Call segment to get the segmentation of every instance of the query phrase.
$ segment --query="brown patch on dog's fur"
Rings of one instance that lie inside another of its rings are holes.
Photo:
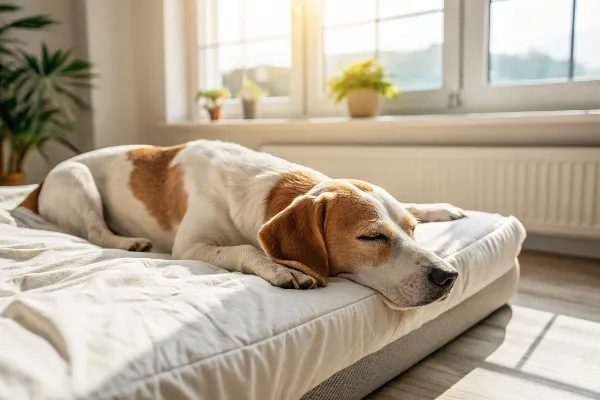
[[[20,207],[26,208],[39,215],[39,197],[44,181],[43,181],[23,200],[24,201],[17,206]]]
[[[270,258],[277,263],[300,271],[310,276],[322,286],[326,286],[329,273],[328,257],[323,230],[323,225],[325,201],[308,196],[303,196],[296,199],[291,205],[264,224],[259,231],[258,236],[261,246]]]
[[[334,180],[317,191],[305,190],[310,186],[315,187],[313,183],[308,184],[302,177],[303,188],[288,188],[282,198],[301,197],[290,202],[291,206],[285,206],[282,199],[280,206],[285,208],[268,219],[259,232],[259,240],[266,253],[276,262],[304,272],[315,279],[322,286],[326,286],[328,276],[336,275],[341,272],[350,272],[356,265],[373,266],[383,263],[388,257],[391,251],[391,243],[387,241],[361,242],[356,239],[367,230],[373,229],[372,225],[378,218],[377,212],[369,201],[361,193],[357,186],[345,180]],[[374,228],[390,237],[392,232],[389,226],[382,224]],[[302,196],[310,191],[310,196]]]
[[[137,148],[128,152],[128,157],[134,166],[129,179],[129,186],[135,198],[141,201],[150,215],[155,218],[161,228],[166,231],[170,230],[180,223],[187,210],[188,195],[185,191],[182,173],[178,165],[170,166],[172,161],[185,145],[169,147],[159,147],[153,146]]]
[[[393,231],[387,223],[376,222],[379,218],[377,211],[369,201],[358,193],[357,189],[348,191],[346,187],[334,197],[331,205],[328,209],[326,231],[330,265],[330,276],[343,272],[351,272],[356,266],[375,267],[385,262],[389,257],[391,250],[391,240]],[[360,236],[370,232],[384,234],[390,240],[360,241],[356,239]]]
[[[296,198],[307,193],[321,181],[318,177],[306,171],[292,171],[284,173],[277,183],[270,190],[266,200],[265,221],[267,221],[290,205]]]

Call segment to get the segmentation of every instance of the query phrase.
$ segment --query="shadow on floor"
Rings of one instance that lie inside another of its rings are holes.
[[[482,340],[477,340],[476,347],[472,353],[477,354],[476,358],[463,357],[459,360],[451,360],[446,357],[442,358],[438,355],[448,347],[460,340],[461,336],[435,352],[397,377],[390,381],[384,386],[376,390],[366,397],[368,399],[421,400],[436,399],[475,369],[479,367],[491,354],[495,352],[504,341],[506,328],[512,317],[512,310],[510,306],[505,305],[485,319],[481,324],[490,324],[494,326],[493,334],[486,334]],[[463,335],[468,335],[478,329],[479,325],[466,331]]]

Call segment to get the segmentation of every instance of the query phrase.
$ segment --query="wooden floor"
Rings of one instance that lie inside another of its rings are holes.
[[[519,257],[521,264],[521,278],[518,293],[510,303],[464,334],[370,395],[369,399],[421,400],[425,399],[498,400],[600,399],[600,262],[573,258],[525,252]]]

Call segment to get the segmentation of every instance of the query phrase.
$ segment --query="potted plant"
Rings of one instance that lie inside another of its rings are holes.
[[[267,92],[262,89],[257,83],[249,79],[245,79],[243,82],[242,88],[240,91],[240,97],[242,101],[242,104],[244,119],[256,119],[258,116],[258,112],[259,100],[263,97],[267,95]]]
[[[69,51],[58,50],[52,51],[43,43],[39,55],[27,52],[20,46],[21,42],[15,39],[13,33],[19,30],[39,30],[53,25],[57,22],[45,15],[38,15],[14,19],[0,25],[0,185],[17,185],[25,183],[24,161],[31,150],[37,150],[47,162],[51,161],[43,149],[46,144],[53,141],[65,146],[74,152],[79,153],[78,149],[67,139],[67,134],[73,130],[75,119],[73,115],[74,109],[88,109],[87,105],[75,92],[80,88],[89,88],[92,76],[90,63],[85,60],[73,58]],[[0,3],[0,15],[18,12],[22,7],[8,3]],[[7,142],[9,146],[8,164],[5,164],[3,146]]]
[[[196,97],[196,101],[204,98],[204,108],[209,112],[209,116],[212,121],[219,120],[222,118],[222,107],[225,102],[231,95],[227,88],[220,88],[222,89],[198,90]]]
[[[397,86],[390,80],[386,77],[385,68],[374,59],[352,63],[348,66],[341,69],[341,75],[334,77],[328,81],[329,93],[330,97],[334,97],[336,104],[340,103],[346,97],[350,114],[352,118],[374,117],[379,113],[379,96],[381,95],[387,98],[394,98],[398,96],[399,92]]]

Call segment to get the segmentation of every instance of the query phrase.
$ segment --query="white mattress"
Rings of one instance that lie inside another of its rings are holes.
[[[328,287],[305,291],[278,289],[257,277],[228,272],[201,262],[162,259],[160,255],[138,254],[99,248],[75,237],[51,231],[32,230],[25,226],[44,227],[44,223],[25,209],[13,214],[20,227],[0,224],[0,398],[15,399],[128,398],[178,399],[296,399],[337,372],[414,330],[477,292],[510,269],[525,237],[525,230],[517,218],[470,212],[470,218],[446,223],[425,224],[417,228],[416,239],[445,258],[459,270],[460,277],[447,301],[401,313],[387,308],[373,290],[340,278],[332,278]],[[21,194],[8,199],[7,191],[1,191],[0,204],[8,206],[19,200]]]

